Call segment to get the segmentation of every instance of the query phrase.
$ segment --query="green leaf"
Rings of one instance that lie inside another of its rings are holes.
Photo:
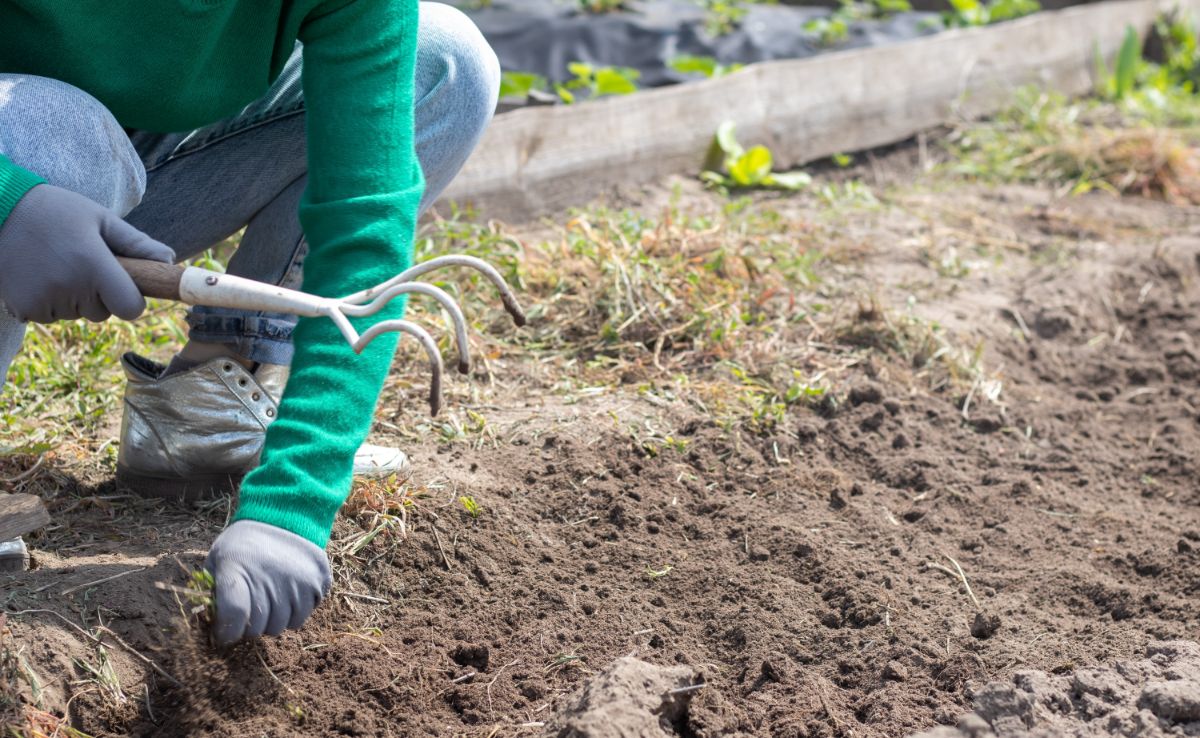
[[[719,66],[715,58],[690,55],[682,55],[671,60],[668,65],[677,72],[688,74],[698,73],[710,78],[716,75]]]
[[[744,152],[744,150],[735,137],[736,125],[733,121],[725,121],[720,125],[716,134],[716,143],[728,159],[734,160],[741,157]]]
[[[638,88],[634,81],[637,75],[636,70],[629,70],[609,68],[602,68],[596,71],[596,81],[595,92],[596,96],[615,95],[624,95],[636,92]]]
[[[739,186],[748,187],[760,184],[771,173],[772,157],[770,151],[764,146],[759,145],[751,148],[736,160],[730,168],[730,176]]]
[[[555,91],[563,102],[569,105],[574,103],[576,99],[573,93],[568,90],[566,86],[559,84],[555,86]]]
[[[1133,27],[1128,25],[1123,43],[1118,53],[1114,75],[1114,84],[1113,89],[1115,99],[1120,100],[1133,91],[1136,80],[1136,76],[1141,58],[1141,40]]]
[[[538,75],[526,72],[505,71],[502,75],[499,95],[500,99],[509,98],[527,98],[532,89],[544,87],[545,80]]]
[[[988,23],[995,23],[1016,18],[1036,12],[1040,9],[1040,3],[1035,0],[995,0],[988,8]]]
[[[963,26],[978,26],[985,25],[989,22],[990,16],[989,9],[978,0],[948,0],[954,10],[947,17],[948,25]]]
[[[700,173],[700,179],[707,185],[718,189],[727,187],[730,184],[727,177],[715,171],[707,170]]]
[[[768,178],[770,185],[783,189],[792,190],[798,190],[806,188],[812,184],[812,177],[807,172],[799,171],[798,172],[782,173],[777,173],[771,174]]]
[[[568,64],[568,71],[577,78],[590,80],[594,71],[593,65],[583,62],[576,61]]]

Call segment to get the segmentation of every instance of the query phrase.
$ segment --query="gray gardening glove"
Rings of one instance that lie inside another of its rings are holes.
[[[257,521],[241,520],[232,524],[218,536],[207,557],[206,567],[215,579],[216,619],[213,636],[220,647],[247,638],[280,634],[286,629],[299,629],[330,589],[332,582],[330,565],[326,552],[309,541],[289,531]]]
[[[174,251],[125,222],[115,213],[76,193],[48,184],[40,184],[25,193],[0,227],[0,299],[18,319],[43,323],[83,317],[99,323],[114,315],[130,321],[144,311],[146,302],[132,280],[115,259],[113,254],[170,263],[174,260]]]

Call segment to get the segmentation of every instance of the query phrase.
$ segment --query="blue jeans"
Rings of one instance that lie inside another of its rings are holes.
[[[162,134],[124,130],[101,104],[85,92],[51,79],[0,73],[0,151],[16,164],[42,176],[51,184],[70,189],[122,214],[131,224],[175,249],[180,261],[195,256],[245,227],[245,232],[227,267],[230,273],[288,287],[300,287],[306,245],[297,215],[307,173],[300,46],[265,96],[228,119],[188,133]],[[420,208],[427,208],[455,176],[479,140],[495,109],[501,71],[496,56],[470,20],[458,10],[441,3],[421,2],[415,86],[416,150],[428,185]],[[262,363],[289,364],[292,356],[291,336],[296,320],[291,316],[199,307],[189,313],[190,337],[197,341],[227,344],[245,358]],[[26,327],[0,307],[0,383],[19,347]]]

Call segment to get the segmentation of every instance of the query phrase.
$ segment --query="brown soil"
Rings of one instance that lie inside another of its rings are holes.
[[[498,359],[484,401],[493,436],[473,442],[441,443],[435,429],[405,436],[426,494],[409,511],[406,536],[383,534],[350,556],[348,546],[370,525],[361,518],[339,520],[334,536],[335,592],[304,630],[216,655],[182,622],[178,603],[153,582],[181,583],[225,518],[224,503],[196,511],[118,500],[102,477],[75,490],[64,476],[53,528],[32,542],[40,568],[3,586],[8,617],[8,642],[40,677],[46,710],[67,712],[76,728],[95,735],[626,736],[898,736],[955,723],[984,684],[1036,669],[1051,675],[1084,674],[1083,667],[1145,657],[1152,642],[1200,639],[1199,334],[1200,213],[1159,203],[1097,196],[1057,200],[1045,190],[1014,188],[897,194],[883,209],[854,216],[859,257],[830,278],[821,298],[842,306],[796,328],[814,366],[840,356],[836,401],[791,406],[783,425],[764,433],[722,426],[693,404],[642,391],[646,382],[669,391],[672,379],[634,374],[616,388],[564,398],[530,361]],[[1004,386],[995,403],[984,385],[932,387],[908,361],[874,341],[911,294],[920,294],[919,311],[975,345]],[[1001,257],[949,280],[919,254],[953,242],[994,244]],[[95,647],[66,621],[101,635],[121,680],[123,700],[96,685],[71,657],[97,663]],[[650,455],[624,429],[648,424],[688,443]],[[816,203],[779,200],[768,204],[818,221]],[[134,649],[187,686],[178,688],[130,653]],[[471,519],[457,502],[472,495],[484,511]],[[119,574],[127,576],[62,594],[65,589]],[[715,207],[710,195],[692,194],[693,207]],[[1057,690],[1069,690],[1070,677],[1045,676]],[[645,197],[650,212],[664,192]]]

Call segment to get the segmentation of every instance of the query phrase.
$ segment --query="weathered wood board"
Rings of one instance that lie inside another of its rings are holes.
[[[792,167],[840,152],[851,152],[905,140],[921,131],[961,118],[990,114],[1009,102],[1013,88],[1036,82],[1074,95],[1091,89],[1097,48],[1107,58],[1114,56],[1129,25],[1145,33],[1158,13],[1178,6],[1195,12],[1200,0],[1120,0],[1041,13],[993,26],[956,30],[886,46],[825,54],[810,59],[757,63],[731,76],[568,106],[519,109],[496,117],[467,166],[441,199],[476,203],[485,216],[517,221],[580,204],[619,185],[637,185],[678,173],[698,173],[716,128],[725,120],[735,120],[742,143],[769,145],[780,168]]]
[[[51,519],[41,499],[33,495],[25,494],[0,494],[0,542],[11,540],[36,530],[48,524]]]

